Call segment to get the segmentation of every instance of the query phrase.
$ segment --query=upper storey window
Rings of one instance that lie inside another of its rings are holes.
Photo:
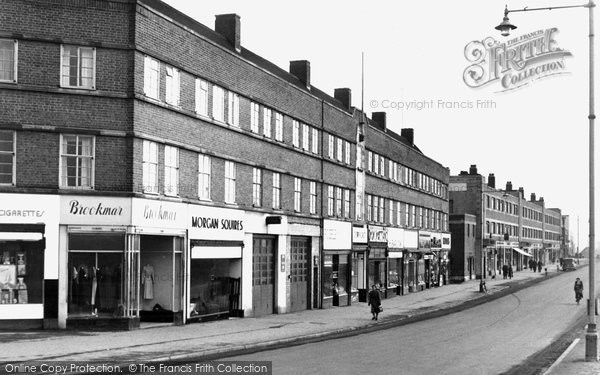
[[[17,82],[17,58],[18,42],[15,40],[0,39],[0,82]]]
[[[95,48],[89,47],[84,47],[65,45],[61,45],[61,87],[79,88],[86,89],[95,89],[95,57],[96,52]]]

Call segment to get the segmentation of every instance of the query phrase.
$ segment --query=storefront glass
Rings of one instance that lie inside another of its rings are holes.
[[[42,241],[31,242],[27,241],[0,241],[0,304],[43,304],[44,249]]]
[[[236,307],[231,305],[233,299],[236,304],[239,296],[241,269],[241,259],[192,259],[190,273],[191,277],[190,290],[190,301],[191,317],[214,314],[225,313],[229,313],[230,309],[235,309]]]
[[[400,274],[401,270],[400,265],[401,260],[392,258],[393,259],[389,259],[388,276],[388,289],[395,289],[399,286],[400,282]],[[393,291],[396,292],[396,290]]]
[[[68,261],[69,279],[68,310],[70,316],[104,315],[113,316],[122,302],[123,282],[123,258],[125,243],[125,235],[114,233],[69,233],[69,252]]]

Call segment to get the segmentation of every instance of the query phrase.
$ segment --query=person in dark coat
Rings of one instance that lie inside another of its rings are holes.
[[[378,315],[380,311],[381,302],[381,298],[379,290],[378,290],[376,285],[372,285],[372,288],[370,292],[369,290],[368,297],[368,303],[371,307],[371,311],[372,315],[373,315],[372,320],[378,320]]]
[[[581,278],[576,278],[576,280],[574,286],[575,296],[577,304],[579,304],[580,299],[583,298],[583,288],[584,290],[583,282],[579,279]]]
[[[508,269],[508,275],[511,280],[513,276],[513,268],[511,264]]]
[[[537,262],[538,272],[541,272],[542,268],[542,262],[540,261]]]
[[[507,279],[508,273],[508,265],[504,264],[502,267],[502,269],[503,279]]]

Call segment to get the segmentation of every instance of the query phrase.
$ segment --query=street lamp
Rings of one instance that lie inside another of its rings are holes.
[[[594,181],[594,122],[595,118],[594,107],[594,34],[593,11],[595,4],[593,0],[589,0],[588,4],[569,6],[564,6],[540,8],[527,8],[515,10],[510,10],[505,6],[504,17],[502,23],[494,28],[500,31],[503,36],[508,36],[511,30],[515,30],[516,26],[512,25],[508,18],[508,13],[513,12],[517,12],[571,8],[588,8],[589,12],[589,113],[588,117],[589,123],[589,283],[588,318],[588,328],[586,334],[586,340],[585,361],[598,361],[598,333],[596,327],[596,322],[595,313],[596,309],[595,286],[595,214],[594,210],[595,204]]]

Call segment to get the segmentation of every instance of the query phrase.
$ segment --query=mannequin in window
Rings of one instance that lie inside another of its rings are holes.
[[[92,283],[91,300],[92,314],[97,316],[97,312],[99,305],[100,300],[99,295],[98,283],[101,276],[99,268],[95,267],[91,267],[91,273]]]
[[[150,264],[146,264],[142,270],[142,294],[144,299],[148,299],[150,300],[154,298],[153,294],[154,278],[154,268]]]

